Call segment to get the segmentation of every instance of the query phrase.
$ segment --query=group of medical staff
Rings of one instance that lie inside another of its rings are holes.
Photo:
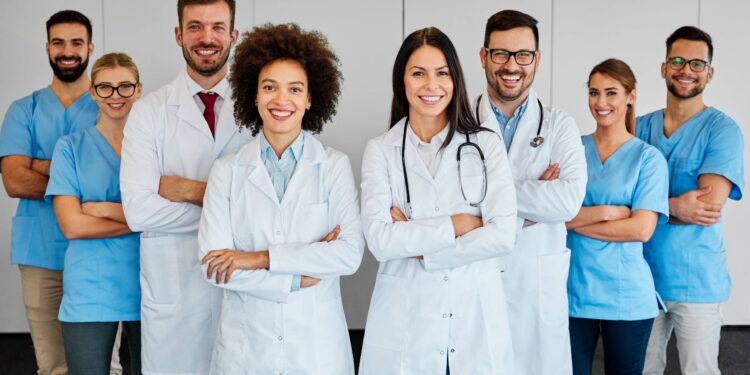
[[[572,116],[544,104],[531,87],[542,57],[536,19],[522,12],[504,9],[488,18],[480,59],[487,78],[487,90],[470,99],[458,55],[448,36],[432,26],[407,35],[394,60],[389,130],[368,142],[362,160],[360,200],[349,158],[314,137],[335,116],[343,78],[337,57],[322,34],[291,24],[257,26],[240,37],[234,26],[235,1],[179,0],[175,37],[187,64],[172,82],[143,97],[137,66],[126,53],[106,53],[85,74],[92,50],[90,21],[77,11],[58,11],[47,23],[47,50],[54,75],[51,85],[13,103],[0,131],[3,182],[9,195],[21,198],[13,223],[12,260],[21,271],[25,305],[40,374],[106,374],[118,372],[119,331],[127,337],[133,374],[355,374],[355,367],[340,293],[340,277],[357,272],[366,245],[379,263],[359,365],[359,374],[590,374],[597,341],[602,337],[607,374],[661,374],[666,367],[666,343],[674,330],[684,374],[718,373],[719,303],[728,299],[731,284],[724,254],[721,212],[725,199],[741,199],[743,186],[742,134],[733,119],[702,102],[702,91],[713,76],[711,36],[693,26],[681,27],[667,39],[667,56],[660,69],[668,87],[667,108],[636,119],[636,78],[626,62],[612,58],[595,65],[587,79],[588,104],[597,129],[582,138]]]

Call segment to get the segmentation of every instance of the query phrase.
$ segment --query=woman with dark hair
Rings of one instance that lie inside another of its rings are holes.
[[[235,101],[235,115],[240,125],[251,130],[257,137],[235,154],[215,161],[208,181],[199,231],[200,256],[207,281],[226,290],[213,357],[211,374],[354,374],[354,366],[339,285],[339,276],[353,274],[359,266],[364,249],[355,184],[349,160],[343,153],[323,146],[314,136],[335,113],[341,81],[337,58],[321,33],[301,30],[296,24],[258,26],[244,35],[235,52],[230,81]]]
[[[665,222],[668,218],[668,178],[666,161],[656,149],[634,136],[636,87],[635,77],[626,63],[616,59],[607,59],[593,68],[588,79],[589,109],[597,123],[595,133],[582,137],[588,168],[588,180],[583,206],[577,216],[566,224],[568,231],[567,244],[571,251],[570,271],[568,280],[569,326],[572,351],[573,372],[577,375],[591,374],[591,364],[599,336],[603,339],[606,374],[641,374],[653,319],[658,313],[657,296],[652,275],[643,253],[643,244],[651,237],[658,222]]]
[[[405,39],[396,57],[393,72],[393,99],[390,130],[369,142],[364,153],[362,167],[362,222],[369,248],[380,264],[369,311],[359,374],[444,374],[450,369],[457,374],[513,374],[513,359],[499,257],[510,253],[516,230],[516,198],[508,162],[502,141],[496,133],[481,129],[470,108],[460,64],[454,47],[446,35],[436,28],[426,28],[413,33]]]

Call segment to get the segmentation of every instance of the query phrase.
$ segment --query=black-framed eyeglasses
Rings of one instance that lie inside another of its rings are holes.
[[[533,64],[537,51],[521,50],[513,52],[503,49],[495,49],[485,48],[486,53],[490,56],[491,61],[496,64],[504,64],[508,62],[511,57],[513,57],[518,65],[524,66],[528,65]]]
[[[676,57],[671,57],[667,58],[667,62],[672,68],[676,70],[680,70],[687,64],[693,72],[699,73],[705,71],[706,67],[710,66],[708,62],[704,60],[698,59],[694,59],[688,60],[678,56]]]
[[[108,84],[98,84],[93,86],[95,92],[99,97],[104,98],[110,98],[114,94],[115,90],[121,98],[128,98],[134,95],[138,86],[138,83],[125,83],[117,86],[113,86]]]

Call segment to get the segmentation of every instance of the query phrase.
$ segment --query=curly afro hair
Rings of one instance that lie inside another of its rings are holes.
[[[306,72],[312,107],[305,112],[302,122],[302,129],[317,133],[321,131],[324,124],[335,115],[343,77],[340,71],[338,58],[331,50],[325,37],[318,31],[304,31],[295,23],[277,25],[267,24],[256,27],[245,33],[236,48],[233,59],[229,81],[233,92],[232,97],[234,101],[234,114],[239,126],[249,128],[254,136],[262,129],[262,121],[256,103],[259,73],[267,65],[278,60],[291,60],[299,63]]]

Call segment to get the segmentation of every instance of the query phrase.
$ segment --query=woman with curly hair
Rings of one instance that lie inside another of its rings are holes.
[[[230,81],[233,91],[235,116],[240,126],[248,128],[257,137],[235,154],[216,161],[209,176],[199,233],[200,256],[207,281],[226,290],[213,357],[212,374],[250,374],[290,373],[299,374],[354,374],[353,361],[340,292],[339,276],[353,274],[359,266],[364,249],[359,217],[357,193],[349,160],[343,153],[323,146],[314,136],[335,113],[342,79],[337,58],[321,33],[302,30],[295,24],[258,26],[244,35],[235,52]]]

